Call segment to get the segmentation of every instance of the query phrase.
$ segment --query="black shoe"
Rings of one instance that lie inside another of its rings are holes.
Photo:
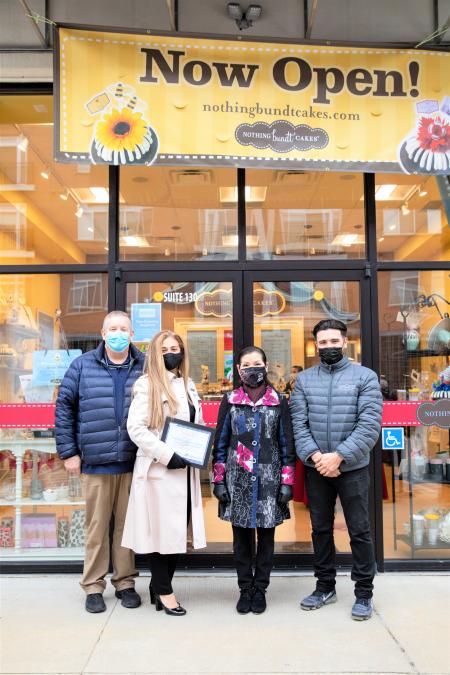
[[[152,584],[150,581],[149,588],[150,600],[152,605],[156,604],[156,602],[155,593],[152,586]]]
[[[133,587],[129,587],[120,591],[116,590],[114,595],[121,600],[121,605],[127,608],[138,608],[141,604],[141,599]]]
[[[265,590],[258,588],[256,588],[252,597],[251,602],[251,611],[255,614],[262,614],[266,609],[267,605],[265,595]]]
[[[101,593],[93,593],[86,596],[85,608],[87,612],[94,613],[100,613],[106,611],[106,606]]]
[[[251,611],[252,607],[252,603],[253,589],[243,588],[240,592],[240,597],[237,603],[236,608],[237,612],[241,614],[247,614]]]
[[[187,614],[186,610],[182,606],[178,604],[177,608],[170,608],[164,605],[164,604],[161,600],[159,595],[155,593],[155,599],[156,611],[160,611],[164,610],[167,615],[176,616],[183,616]]]

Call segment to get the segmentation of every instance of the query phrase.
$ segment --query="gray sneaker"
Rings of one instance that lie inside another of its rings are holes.
[[[352,608],[352,612],[351,613],[352,619],[360,621],[367,620],[371,618],[373,611],[373,604],[372,599],[364,598],[357,598]]]
[[[309,611],[318,609],[325,605],[335,603],[337,600],[337,596],[335,591],[326,592],[322,592],[316,589],[312,594],[306,597],[301,601],[300,606],[303,610]]]

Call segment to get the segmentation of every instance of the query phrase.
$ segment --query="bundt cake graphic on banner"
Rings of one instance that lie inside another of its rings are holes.
[[[96,164],[103,163],[118,165],[149,165],[156,159],[158,148],[158,138],[156,133],[144,116],[146,103],[137,97],[134,88],[119,81],[107,87],[87,102],[85,106],[91,115],[99,116],[94,126],[90,152],[92,162]]]
[[[450,97],[445,96],[440,107],[437,100],[426,100],[416,103],[417,121],[415,129],[403,140],[398,149],[398,161],[405,172],[411,174],[418,173],[433,174],[450,172]]]

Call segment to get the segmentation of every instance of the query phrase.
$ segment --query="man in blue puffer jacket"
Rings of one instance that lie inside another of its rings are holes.
[[[336,601],[335,582],[336,575],[333,531],[336,497],[340,498],[349,534],[353,559],[352,578],[355,582],[355,602],[352,609],[352,618],[356,620],[369,619],[372,614],[373,579],[375,572],[375,560],[369,521],[369,471],[370,453],[377,441],[381,427],[382,399],[378,378],[372,370],[350,362],[343,350],[347,347],[347,328],[341,321],[323,320],[314,327],[313,332],[321,363],[298,374],[290,406],[297,454],[305,465],[305,480],[312,527],[315,575],[317,579],[316,590],[301,601],[302,609],[313,610]]]
[[[103,340],[97,348],[84,354],[73,361],[61,384],[56,404],[56,438],[57,450],[69,474],[82,476],[86,505],[85,560],[81,585],[86,594],[86,610],[93,613],[106,611],[102,593],[106,586],[105,578],[109,567],[109,533],[111,517],[114,516],[114,530],[112,546],[113,575],[111,581],[123,606],[134,609],[142,603],[134,588],[135,565],[133,552],[121,546],[122,534],[127,508],[133,469],[137,448],[128,436],[127,419],[133,383],[142,374],[144,355],[130,343],[133,333],[129,317],[125,312],[113,311],[105,317],[101,333]]]

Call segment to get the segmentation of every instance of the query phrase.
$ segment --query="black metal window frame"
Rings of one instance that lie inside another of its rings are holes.
[[[120,167],[109,165],[108,255],[106,263],[75,264],[0,265],[0,274],[59,274],[106,273],[108,277],[108,309],[126,309],[126,283],[155,280],[188,281],[216,280],[233,282],[233,329],[235,354],[253,339],[253,324],[244,322],[252,310],[252,283],[258,280],[305,280],[314,281],[339,280],[358,281],[360,285],[361,317],[361,336],[363,343],[363,364],[379,372],[379,346],[377,272],[406,270],[423,271],[450,270],[450,262],[383,262],[378,260],[375,193],[375,173],[363,174],[364,196],[364,219],[366,254],[364,258],[348,260],[311,259],[260,261],[246,259],[246,228],[245,169],[236,167],[238,242],[238,258],[234,261],[182,261],[157,261],[153,262],[121,260],[119,246],[119,203]],[[417,569],[450,569],[450,561],[432,560],[384,559],[382,493],[382,469],[381,444],[377,443],[372,455],[371,518],[375,544],[378,570]],[[231,566],[231,554],[203,554],[193,553],[182,557],[181,564],[190,567],[220,568]],[[7,564],[16,571],[78,570],[81,564],[61,561],[45,563],[24,562]],[[276,567],[308,568],[312,566],[312,554],[277,554]],[[52,94],[52,85],[43,85],[2,87],[2,94]],[[350,564],[350,553],[337,555],[337,564],[346,567]]]

